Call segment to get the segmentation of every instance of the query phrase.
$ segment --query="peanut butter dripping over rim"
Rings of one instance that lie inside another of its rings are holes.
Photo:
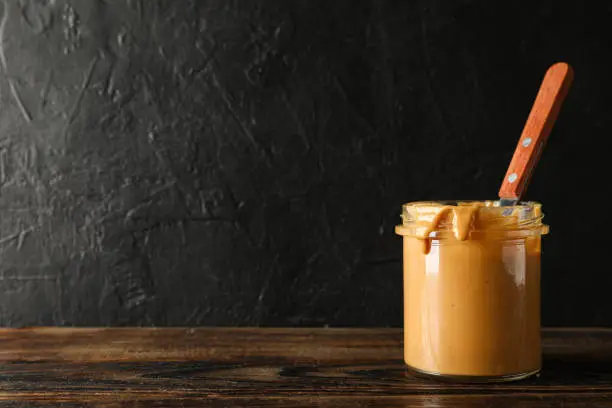
[[[429,236],[432,232],[438,229],[442,223],[450,219],[452,222],[452,230],[456,239],[460,241],[464,241],[469,237],[470,228],[473,223],[474,218],[481,204],[473,203],[474,204],[463,206],[445,206],[437,208],[432,220],[417,237],[423,240],[423,250],[425,254],[428,254],[431,248],[431,239]]]
[[[469,201],[467,202],[448,203],[440,202],[422,202],[405,204],[402,215],[403,224],[396,227],[396,232],[400,235],[413,237],[423,241],[423,254],[429,254],[432,240],[436,238],[441,231],[452,232],[452,236],[459,241],[469,240],[473,232],[506,233],[510,231],[538,231],[542,234],[548,233],[548,227],[541,223],[542,212],[538,203],[529,203],[512,207],[500,207],[496,201]]]

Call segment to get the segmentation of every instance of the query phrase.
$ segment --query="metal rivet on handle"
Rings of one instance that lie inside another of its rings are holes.
[[[512,183],[516,181],[518,176],[517,175],[516,173],[513,173],[508,176],[508,180],[511,184]]]
[[[528,147],[531,144],[532,140],[531,138],[525,138],[522,143],[522,144],[524,147]]]

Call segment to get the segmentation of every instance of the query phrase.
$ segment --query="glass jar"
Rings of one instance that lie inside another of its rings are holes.
[[[404,278],[404,359],[409,368],[419,374],[445,379],[464,381],[491,382],[518,380],[538,373],[541,368],[540,311],[540,267],[541,235],[548,233],[548,227],[542,223],[541,204],[533,202],[524,202],[511,207],[500,207],[497,201],[472,201],[468,202],[417,202],[404,204],[402,214],[403,224],[396,227],[396,233],[403,237]]]

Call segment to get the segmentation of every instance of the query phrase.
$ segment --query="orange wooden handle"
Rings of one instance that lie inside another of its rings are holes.
[[[562,104],[573,80],[573,70],[567,63],[556,63],[549,68],[546,73],[529,116],[525,125],[509,167],[499,191],[499,197],[518,200],[524,192],[530,179],[532,172],[538,161],[541,153],[559,113]]]

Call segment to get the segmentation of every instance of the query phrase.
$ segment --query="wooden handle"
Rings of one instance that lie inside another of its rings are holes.
[[[556,63],[550,67],[546,73],[542,83],[512,159],[499,191],[499,198],[519,200],[524,192],[530,179],[532,172],[538,161],[541,153],[559,113],[562,104],[573,80],[573,70],[567,63]]]

